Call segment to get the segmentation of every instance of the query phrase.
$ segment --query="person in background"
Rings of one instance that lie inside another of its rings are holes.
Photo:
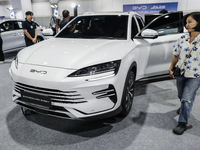
[[[177,113],[179,113],[178,125],[173,129],[173,132],[180,135],[184,133],[188,128],[187,126],[190,113],[192,109],[193,103],[195,99],[196,93],[200,86],[200,51],[199,53],[200,47],[200,12],[193,12],[184,16],[183,21],[185,27],[188,31],[189,33],[180,37],[174,45],[173,50],[174,57],[173,57],[171,65],[169,69],[169,73],[172,78],[176,78],[176,81],[178,93],[178,98],[180,99],[181,105],[180,110],[178,109]],[[174,66],[179,67],[180,69],[180,74],[177,78],[173,74],[173,70]]]
[[[165,9],[163,9],[158,13],[163,14],[167,13],[169,12]]]
[[[63,10],[62,15],[63,15],[63,19],[60,23],[60,30],[68,23],[70,18],[70,14],[68,10]]]
[[[37,31],[35,22],[32,21],[33,15],[34,14],[30,11],[28,11],[24,14],[26,14],[26,18],[22,25],[23,27],[24,32],[25,36],[26,47],[27,46],[29,46],[35,44],[37,40]]]
[[[0,29],[0,63],[1,65],[4,61],[4,56],[2,48],[3,42],[2,38],[1,37],[1,27]]]
[[[6,23],[4,27],[6,29],[4,30],[9,30],[9,23]]]

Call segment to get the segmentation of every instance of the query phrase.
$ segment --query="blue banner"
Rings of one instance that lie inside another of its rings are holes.
[[[135,4],[127,5],[123,5],[123,11],[125,12],[132,11],[136,12],[142,16],[144,16],[146,14],[158,14],[160,10],[164,9],[168,11],[168,12],[172,12],[177,11],[178,2],[172,2],[170,3],[159,3],[143,4]]]

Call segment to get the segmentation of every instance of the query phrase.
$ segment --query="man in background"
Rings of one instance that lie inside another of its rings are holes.
[[[165,14],[169,12],[165,9],[163,9],[158,13],[163,14]]]
[[[25,36],[26,47],[27,46],[29,46],[35,44],[37,40],[37,31],[35,22],[32,21],[33,16],[33,12],[29,11],[28,11],[24,14],[26,14],[26,18],[22,25],[23,27],[24,32]]]
[[[68,23],[70,18],[70,14],[68,10],[63,10],[62,15],[63,15],[63,19],[60,23],[60,30]]]

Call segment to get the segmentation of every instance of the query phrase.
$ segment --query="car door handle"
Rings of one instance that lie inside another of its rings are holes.
[[[16,36],[18,34],[14,33],[13,36]]]

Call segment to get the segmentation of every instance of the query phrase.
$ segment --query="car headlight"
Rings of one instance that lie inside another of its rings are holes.
[[[116,60],[118,61],[113,61],[105,63],[100,64],[87,67],[80,69],[76,71],[69,75],[67,76],[70,77],[76,77],[89,76],[103,73],[112,72],[116,75],[119,69],[121,60]]]
[[[15,64],[16,69],[18,69],[18,58],[17,56],[14,58]]]

